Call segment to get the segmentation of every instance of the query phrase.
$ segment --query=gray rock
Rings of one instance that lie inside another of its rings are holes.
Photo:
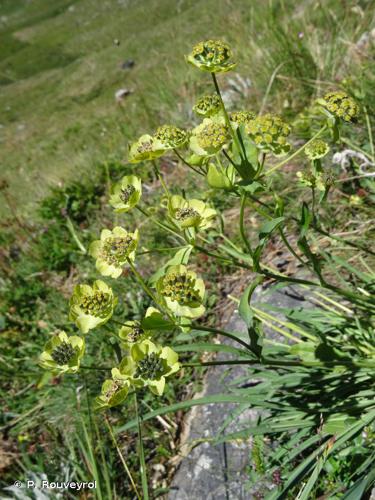
[[[229,418],[233,417],[231,423],[226,427],[225,432],[234,432],[259,417],[259,411],[249,408],[242,409],[241,414],[236,414],[239,405],[233,404],[212,404],[204,406],[198,406],[193,408],[187,418],[188,434],[186,442],[182,448],[183,458],[172,482],[168,498],[170,500],[189,500],[193,498],[197,500],[245,500],[255,498],[253,493],[249,488],[249,472],[252,466],[250,460],[251,442],[231,443],[214,445],[206,441],[216,437]],[[229,368],[224,366],[215,366],[209,369],[206,378],[203,392],[198,396],[211,395],[226,392],[226,387],[238,378],[246,376],[248,372],[246,367],[240,365]],[[289,286],[280,290],[269,293],[258,289],[254,295],[252,303],[267,303],[280,307],[303,307],[306,303],[299,287]],[[236,312],[226,326],[226,331],[240,332],[245,340],[247,335],[245,325]],[[216,358],[225,359],[231,356],[227,354],[221,354]],[[268,337],[278,338],[271,331],[267,331]],[[235,345],[235,343],[225,339],[225,343]]]

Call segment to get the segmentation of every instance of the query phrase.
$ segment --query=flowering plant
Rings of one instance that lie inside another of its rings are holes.
[[[216,364],[244,364],[257,370],[256,380],[274,372],[279,401],[268,389],[248,388],[243,400],[273,414],[266,420],[272,425],[255,429],[259,435],[266,429],[298,431],[303,439],[305,428],[317,431],[317,420],[328,410],[317,401],[297,405],[294,414],[283,401],[289,396],[298,399],[299,389],[292,372],[293,368],[299,381],[310,369],[320,380],[352,381],[351,377],[368,380],[368,370],[374,368],[374,342],[364,326],[355,340],[346,332],[347,324],[330,336],[331,330],[304,318],[298,323],[282,322],[276,327],[277,317],[255,308],[251,302],[254,291],[264,280],[281,286],[292,284],[318,290],[319,299],[348,310],[341,302],[349,301],[358,317],[374,311],[373,279],[362,270],[359,276],[367,281],[364,287],[338,283],[332,280],[324,265],[341,264],[346,271],[353,272],[350,265],[317,250],[314,242],[317,235],[336,242],[340,241],[370,255],[375,252],[327,233],[321,216],[328,193],[337,180],[324,163],[339,139],[340,128],[356,121],[360,109],[353,98],[341,91],[330,92],[316,102],[322,111],[314,127],[318,130],[297,149],[292,152],[291,127],[282,117],[271,113],[261,114],[246,110],[228,112],[224,104],[216,74],[225,73],[235,68],[230,47],[225,42],[210,40],[196,44],[186,60],[195,67],[211,74],[215,93],[201,97],[192,108],[203,121],[189,130],[164,124],[152,135],[145,134],[129,146],[128,163],[150,163],[163,189],[162,207],[167,216],[159,220],[154,211],[142,206],[141,179],[134,175],[125,176],[111,191],[109,202],[117,216],[137,208],[146,218],[145,222],[155,223],[183,245],[165,249],[175,254],[151,276],[144,277],[139,270],[138,244],[140,237],[138,227],[128,231],[120,226],[102,230],[100,239],[91,243],[89,254],[96,259],[96,269],[103,277],[120,278],[126,265],[153,305],[148,308],[142,319],[126,318],[111,330],[112,344],[118,358],[118,365],[109,367],[112,377],[104,380],[101,392],[96,399],[97,408],[106,409],[123,404],[130,396],[147,387],[155,396],[163,396],[167,380],[192,366],[206,366],[205,362],[195,364],[181,363],[177,352],[195,350],[194,333],[203,332],[226,337],[239,346],[233,350],[237,357]],[[242,297],[237,300],[239,313],[247,328],[248,341],[237,334],[203,324],[208,302],[205,283],[191,258],[196,253],[245,272],[248,282]],[[353,391],[345,404],[334,408],[319,432],[319,447],[293,484],[313,470],[307,485],[302,485],[303,498],[307,498],[321,466],[315,465],[317,457],[324,462],[335,446],[329,447],[330,439],[336,435],[343,446],[353,434],[375,423],[374,403],[363,396],[363,413],[352,403]],[[107,282],[96,280],[92,286],[79,284],[74,289],[70,302],[70,318],[83,334],[102,326],[111,320],[117,300]],[[61,332],[47,343],[39,361],[43,367],[58,373],[79,371],[85,344],[81,337]],[[164,154],[175,154],[178,160],[211,189],[202,197],[188,198],[184,189],[171,193],[157,160]],[[295,174],[304,190],[298,217],[288,213],[285,201],[273,187],[272,175],[301,154],[311,164]],[[277,237],[305,272],[297,275],[282,272],[264,259],[270,241]],[[228,232],[225,219],[210,198],[218,193],[238,206],[234,227]],[[172,346],[162,345],[165,332],[172,336],[191,334],[191,341],[186,345]],[[262,324],[274,328],[289,341],[282,344],[266,337]],[[248,207],[264,221],[256,230],[249,231],[247,212]],[[144,497],[148,498],[139,418],[137,418],[143,480]],[[278,499],[286,494],[292,481],[284,477],[284,484],[278,484]],[[205,350],[214,352],[228,348],[217,342],[203,344]],[[286,230],[292,226],[297,240],[289,240]],[[353,425],[353,413],[362,415]],[[231,238],[230,233],[238,229],[238,238]],[[282,411],[289,416],[282,426]],[[274,157],[284,156],[291,155],[277,162]],[[303,412],[303,423],[297,420]],[[309,439],[311,446],[318,442]]]

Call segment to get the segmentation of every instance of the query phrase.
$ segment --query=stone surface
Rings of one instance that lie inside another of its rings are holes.
[[[233,432],[239,429],[246,423],[256,420],[259,415],[258,411],[250,408],[243,410],[239,415],[235,413],[239,405],[231,404],[213,404],[211,405],[193,407],[188,418],[190,425],[186,446],[182,447],[190,450],[182,460],[173,480],[168,498],[170,500],[186,500],[190,499],[203,500],[244,500],[256,498],[249,490],[248,478],[251,466],[250,455],[250,442],[232,443],[213,445],[207,442],[198,442],[202,439],[209,439],[217,436],[229,416],[236,415],[225,431]],[[208,370],[204,391],[199,396],[210,395],[226,392],[227,385],[248,373],[244,366],[235,366],[230,368],[223,366],[214,366]],[[278,307],[306,307],[306,302],[301,292],[301,288],[288,286],[280,290],[269,293],[257,290],[252,302],[255,306],[257,302],[268,303]],[[246,337],[246,327],[236,312],[226,326],[227,331],[241,332],[244,338]],[[272,332],[268,330],[267,337],[277,338]],[[228,354],[219,354],[218,359],[228,358]]]

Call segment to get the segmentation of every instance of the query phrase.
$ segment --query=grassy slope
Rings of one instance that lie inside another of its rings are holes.
[[[358,2],[358,9],[336,0],[316,2],[261,2],[256,5],[245,0],[180,0],[109,0],[102,2],[95,0],[33,0],[4,0],[0,6],[4,42],[0,49],[0,76],[1,142],[0,163],[13,195],[20,204],[20,212],[25,212],[29,205],[44,194],[48,184],[55,184],[94,166],[96,161],[110,157],[125,158],[127,139],[149,129],[166,120],[173,120],[182,124],[189,120],[191,106],[196,95],[210,82],[196,71],[186,67],[183,56],[195,41],[208,37],[224,37],[234,45],[241,61],[240,74],[251,77],[254,87],[251,99],[256,101],[263,92],[273,71],[282,63],[279,73],[287,75],[288,79],[279,79],[271,90],[286,110],[299,109],[302,101],[320,91],[316,80],[334,81],[342,69],[348,49],[372,23],[372,2]],[[123,86],[135,91],[120,107],[115,101],[114,92]],[[137,62],[132,71],[121,70],[121,63],[130,57]],[[115,38],[121,42],[118,47],[114,42]]]

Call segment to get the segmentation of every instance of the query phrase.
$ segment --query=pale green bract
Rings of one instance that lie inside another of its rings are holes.
[[[161,142],[155,138],[146,134],[141,136],[138,140],[129,146],[128,161],[131,163],[138,163],[144,161],[156,159],[164,154],[165,148]]]
[[[147,387],[155,394],[159,396],[163,394],[165,388],[166,378],[180,370],[180,364],[178,361],[178,354],[169,347],[163,347],[146,339],[142,342],[133,344],[130,349],[130,355],[123,358],[118,368],[112,368],[112,377],[114,381],[125,381],[136,388]]]
[[[114,308],[117,303],[117,299],[114,295],[112,289],[104,282],[100,280],[96,280],[92,287],[85,284],[79,284],[75,286],[70,302],[70,306],[69,319],[74,322],[83,333],[87,333],[88,331],[104,324],[111,318]]]
[[[76,373],[78,370],[80,365],[80,361],[84,354],[85,348],[85,342],[80,336],[69,336],[63,331],[59,331],[45,344],[44,349],[39,358],[39,363],[44,369],[51,370],[54,374],[69,373]]]
[[[101,394],[95,398],[94,404],[96,409],[103,409],[113,407],[118,405],[124,402],[127,396],[129,391],[130,385],[129,381],[125,380],[120,380],[106,379],[103,384],[101,390]]]
[[[124,176],[119,183],[115,184],[111,191],[111,195],[109,199],[109,204],[114,208],[114,212],[119,213],[123,213],[127,212],[136,206],[140,199],[142,194],[142,186],[141,179],[133,175],[128,176]]]
[[[174,195],[170,197],[168,205],[169,215],[173,220],[181,229],[185,229],[191,227],[204,230],[212,226],[214,218],[217,214],[216,210],[210,207],[203,201],[195,199],[188,200],[179,195]]]
[[[135,254],[139,237],[139,233],[137,229],[132,234],[121,227],[116,227],[111,231],[107,229],[103,229],[101,233],[101,238],[91,243],[89,250],[90,255],[96,259],[96,269],[104,276],[110,276],[113,278],[117,278],[122,274],[123,268],[129,261],[134,262],[135,258]]]
[[[149,307],[146,311],[144,319],[140,321],[138,320],[127,320],[125,325],[120,328],[119,332],[119,336],[123,341],[124,345],[128,347],[134,344],[150,338],[152,334],[152,330],[150,329],[150,325],[154,324],[159,325],[163,325],[165,322],[162,315],[159,310],[153,307]]]

